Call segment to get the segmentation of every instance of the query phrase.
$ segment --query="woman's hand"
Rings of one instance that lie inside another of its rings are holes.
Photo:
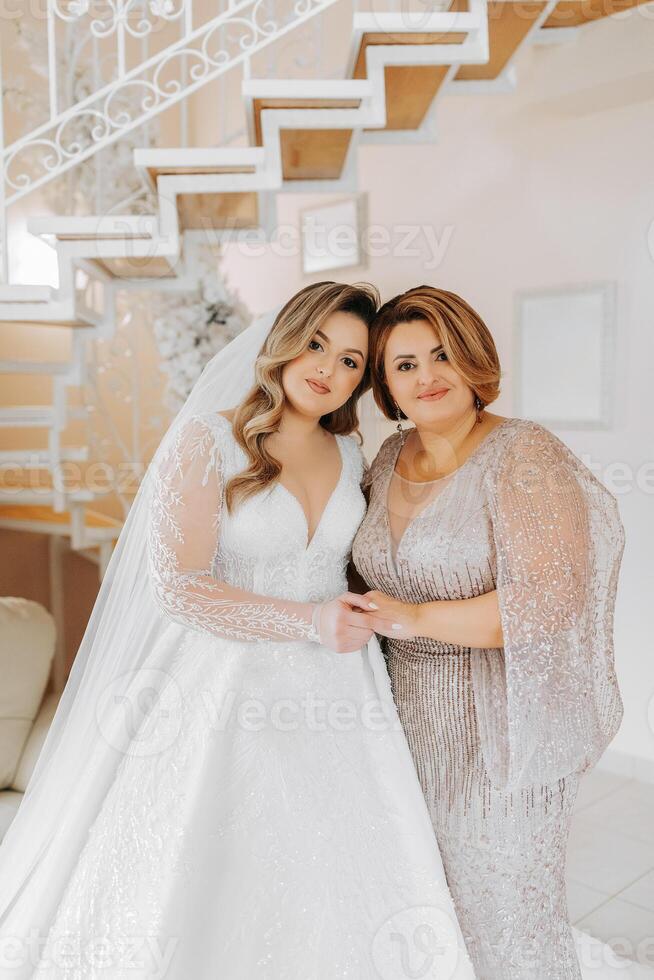
[[[368,604],[363,596],[347,592],[342,595],[321,605],[318,611],[316,624],[321,644],[338,653],[346,653],[358,651],[369,641],[375,629],[365,624],[365,615],[358,610],[366,609]]]
[[[406,639],[419,635],[417,631],[417,625],[419,605],[402,601],[389,596],[377,590],[373,590],[360,597],[363,601],[361,608],[366,610],[365,614],[360,616],[363,624],[378,634],[389,638]]]

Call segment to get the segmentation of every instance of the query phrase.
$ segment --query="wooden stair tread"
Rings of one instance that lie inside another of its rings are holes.
[[[647,3],[650,0],[560,0],[543,25],[545,29],[574,27],[579,26]]]
[[[94,258],[89,260],[113,278],[128,278],[132,279],[145,278],[175,278],[175,270],[169,261],[174,261],[162,256],[123,256],[117,257]]]
[[[367,32],[363,34],[358,52],[352,77],[356,79],[362,79],[367,77],[366,70],[365,56],[366,48],[370,45],[440,45],[461,45],[468,37],[467,32],[455,32],[420,33],[416,32],[387,34],[383,33]]]
[[[330,129],[310,130],[280,130],[283,175],[285,180],[311,180],[316,179],[337,180],[341,175],[353,132],[346,129]]]
[[[7,520],[29,522],[36,522],[47,524],[65,525],[70,524],[72,517],[68,511],[58,512],[46,505],[40,505],[0,504],[0,521]],[[122,526],[122,522],[96,511],[85,509],[84,514],[84,522],[86,526],[96,528],[114,528],[119,530]]]
[[[263,141],[261,123],[261,114],[262,110],[277,109],[333,109],[358,108],[361,103],[361,99],[342,99],[292,98],[254,98],[253,103],[254,130],[256,146],[261,146]]]
[[[234,166],[226,165],[205,166],[201,165],[190,165],[186,166],[181,164],[164,167],[148,167],[148,172],[153,181],[159,176],[207,174],[252,174],[256,173],[256,168],[251,165]]]
[[[195,194],[178,194],[177,205],[181,225],[184,229],[227,228],[251,228],[258,227],[258,198],[256,192],[227,192],[214,194],[199,193]]]
[[[499,76],[533,27],[534,23],[546,7],[546,3],[539,0],[535,2],[520,0],[516,3],[508,0],[488,0],[489,59],[486,64],[476,64],[462,65],[455,74],[455,80],[471,81],[492,80]]]
[[[444,81],[450,69],[450,65],[417,65],[415,66],[386,66],[384,70],[385,77],[387,118],[384,130],[414,130],[419,129],[433,100]],[[379,131],[379,127],[371,131]]]
[[[420,128],[427,111],[449,71],[449,64],[439,65],[387,65],[384,69],[387,120],[383,130],[414,130]],[[362,37],[356,59],[353,75],[354,80],[367,78],[365,55],[368,46],[395,44],[404,45],[461,45],[468,37],[466,32],[390,34],[367,32]],[[379,127],[369,131],[381,131]]]

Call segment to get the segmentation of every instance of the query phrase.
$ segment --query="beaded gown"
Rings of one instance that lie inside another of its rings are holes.
[[[344,593],[352,539],[366,509],[360,485],[365,461],[354,436],[336,436],[342,462],[340,477],[311,539],[299,500],[277,482],[230,511],[223,505],[225,483],[249,463],[225,416],[195,415],[184,427],[160,470],[151,502],[150,573],[153,591],[170,622],[145,667],[166,677],[157,702],[145,713],[62,891],[43,865],[30,885],[22,920],[39,918],[46,938],[38,970],[31,960],[0,972],[12,980],[192,980],[389,980],[416,975],[427,980],[474,980],[448,888],[429,816],[393,700],[382,654],[375,636],[361,651],[339,655],[316,641],[289,604],[322,601]],[[15,939],[18,920],[8,918],[1,939]]]
[[[612,624],[618,570],[625,538],[615,500],[561,441],[539,424],[509,418],[489,432],[474,451],[406,525],[403,535],[393,543],[387,496],[405,433],[388,437],[368,471],[369,507],[353,543],[353,561],[368,586],[410,603],[469,598],[497,589],[505,648],[476,650],[423,637],[383,641],[393,692],[428,806],[461,926],[479,980],[577,980],[581,975],[567,913],[564,876],[566,844],[580,773],[593,764],[618,727],[623,712],[613,667]],[[591,968],[589,976],[605,975]]]

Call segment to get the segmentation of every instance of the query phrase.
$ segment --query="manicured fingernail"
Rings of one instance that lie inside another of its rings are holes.
[[[369,608],[373,609],[377,609],[380,607],[374,603],[373,602],[369,602]]]
[[[393,623],[392,625],[392,629],[396,630],[400,630],[404,627],[401,626],[403,625],[398,623]]]

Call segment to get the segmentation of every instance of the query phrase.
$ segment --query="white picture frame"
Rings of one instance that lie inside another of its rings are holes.
[[[361,234],[364,206],[363,195],[352,195],[335,201],[300,209],[300,227],[302,272],[306,275],[363,265],[364,257],[361,246]]]
[[[615,373],[616,295],[615,282],[602,282],[545,290],[519,292],[516,296],[515,375],[514,407],[516,415],[559,429],[609,429],[613,423]]]

